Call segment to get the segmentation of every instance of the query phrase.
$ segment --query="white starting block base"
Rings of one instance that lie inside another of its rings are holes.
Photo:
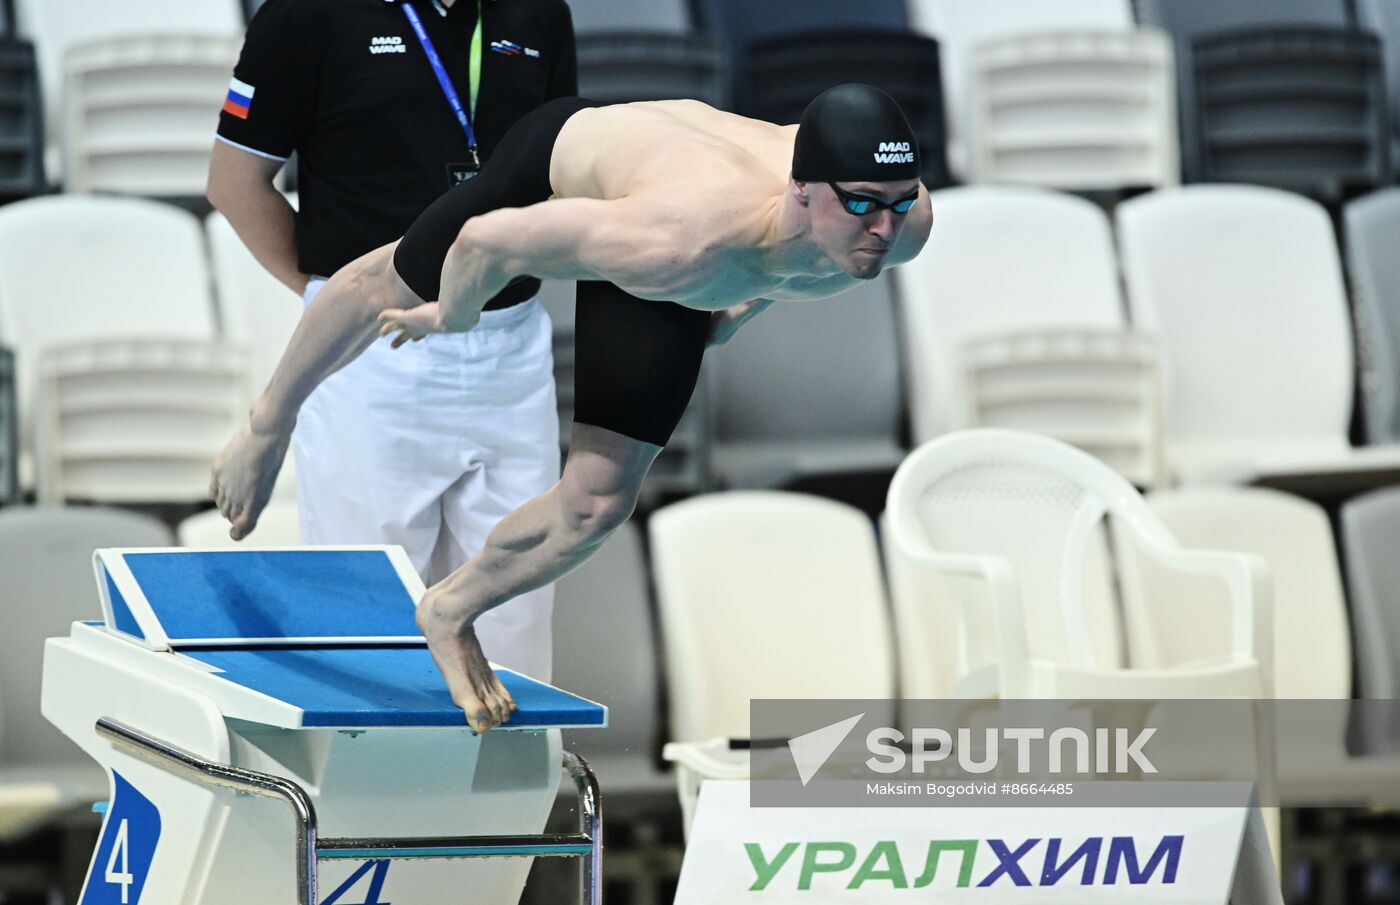
[[[500,676],[521,707],[506,726],[479,737],[466,728],[424,646],[402,641],[413,634],[413,604],[422,590],[397,549],[315,550],[297,551],[98,551],[98,571],[106,622],[75,624],[69,638],[49,640],[44,661],[44,714],[110,772],[113,794],[80,905],[234,905],[301,902],[297,823],[286,803],[199,782],[97,729],[99,720],[114,721],[206,762],[289,780],[307,794],[321,839],[384,840],[383,852],[359,844],[349,859],[321,850],[317,905],[456,905],[461,902],[515,903],[531,864],[526,857],[441,859],[413,861],[402,840],[423,839],[423,858],[442,837],[484,839],[538,836],[556,797],[562,759],[558,727],[605,724],[604,708],[506,670]],[[242,620],[251,630],[236,639],[205,632]],[[582,854],[576,844],[537,854]],[[349,621],[353,641],[332,637]]]

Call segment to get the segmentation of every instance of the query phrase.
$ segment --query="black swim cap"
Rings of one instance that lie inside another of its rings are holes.
[[[795,142],[791,176],[801,182],[836,182],[899,181],[918,178],[920,173],[918,144],[906,117],[896,101],[880,89],[868,85],[851,83],[834,87],[817,96],[806,108],[802,116]]]

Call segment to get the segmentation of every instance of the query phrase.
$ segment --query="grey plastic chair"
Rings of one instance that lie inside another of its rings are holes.
[[[820,30],[785,33],[759,38],[732,52],[732,107],[737,113],[781,124],[797,123],[811,98],[832,86],[850,82],[868,83],[884,90],[899,102],[914,129],[920,147],[923,180],[931,189],[951,184],[946,155],[946,136],[939,45],[934,38],[890,28],[825,27]]]
[[[1367,442],[1373,444],[1400,443],[1400,257],[1394,253],[1400,245],[1400,188],[1389,188],[1368,194],[1349,203],[1344,210],[1346,256],[1351,282],[1361,369],[1360,385]]]
[[[1136,0],[1139,23],[1160,27],[1172,36],[1175,49],[1178,106],[1181,123],[1181,142],[1183,173],[1190,174],[1198,171],[1196,138],[1194,118],[1188,115],[1188,108],[1197,94],[1191,62],[1194,40],[1199,35],[1223,30],[1290,25],[1344,27],[1350,24],[1345,0],[1212,0]]]
[[[1218,0],[1136,0],[1139,23],[1164,28],[1180,41],[1187,42],[1197,34],[1232,28],[1291,24],[1344,26],[1348,24],[1347,0],[1231,0],[1225,3]]]
[[[1391,149],[1392,170],[1400,170],[1400,4],[1392,0],[1355,0],[1359,25],[1378,34],[1382,38],[1384,60],[1390,105]]]
[[[19,501],[19,491],[17,467],[19,455],[19,417],[16,400],[14,362],[14,355],[8,348],[0,347],[0,507]]]
[[[905,0],[799,0],[694,0],[698,28],[714,35],[731,48],[736,49],[757,40],[790,36],[798,32],[823,30],[876,28],[892,30],[908,30],[909,22]]]
[[[92,555],[95,548],[112,546],[157,547],[175,544],[169,528],[149,516],[114,509],[9,507],[0,513],[0,612],[4,612],[5,628],[0,637],[0,783],[55,783],[62,799],[73,804],[106,796],[107,784],[103,772],[76,745],[45,720],[40,711],[42,663],[46,638],[67,635],[72,621],[101,619],[98,593],[93,576]]]
[[[1391,487],[1365,494],[1349,501],[1341,508],[1341,530],[1354,636],[1353,646],[1358,679],[1357,696],[1363,699],[1394,701],[1400,694],[1400,559],[1396,555],[1396,541],[1400,534],[1400,487]],[[1361,740],[1369,753],[1400,751],[1400,719],[1387,726],[1370,726],[1368,738]]]
[[[660,710],[657,636],[648,590],[648,573],[642,547],[641,532],[634,521],[620,527],[591,560],[557,582],[554,627],[556,639],[554,681],[558,685],[609,707],[609,729],[605,732],[589,731],[565,732],[565,746],[586,758],[607,791],[610,806],[620,797],[656,795],[674,807],[674,780],[656,765]]]
[[[570,5],[575,31],[581,35],[589,32],[624,31],[664,32],[681,33],[691,30],[691,17],[686,0],[572,0]]]
[[[1178,59],[1178,69],[1190,74],[1180,102],[1183,175],[1186,182],[1247,182],[1298,191],[1325,200],[1339,199],[1352,190],[1372,188],[1390,181],[1390,135],[1387,127],[1380,41],[1374,34],[1345,27],[1292,25],[1283,27],[1258,27],[1198,34],[1192,38],[1189,54]]]
[[[607,104],[683,98],[700,100],[718,107],[724,103],[720,53],[707,37],[695,35],[629,31],[581,34],[578,41],[579,95]]]
[[[44,147],[42,105],[34,48],[29,42],[0,38],[0,198],[19,198],[39,194],[44,188],[43,161]]]
[[[775,304],[744,326],[732,340],[707,352],[706,377],[709,383],[712,431],[712,459],[720,483],[731,488],[779,487],[805,476],[894,470],[904,454],[899,434],[904,409],[894,302],[890,275],[886,274],[832,299]]]

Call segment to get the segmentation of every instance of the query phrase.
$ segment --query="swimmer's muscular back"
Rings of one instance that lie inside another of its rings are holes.
[[[775,195],[786,183],[797,126],[780,126],[720,111],[698,101],[677,100],[613,105],[583,110],[571,117],[558,136],[551,159],[550,180],[559,197],[614,199],[623,197],[650,183],[665,183],[672,189],[694,186],[698,193],[733,181],[738,172],[715,172],[718,153],[759,182],[771,182]],[[698,169],[686,167],[698,157],[706,164]]]

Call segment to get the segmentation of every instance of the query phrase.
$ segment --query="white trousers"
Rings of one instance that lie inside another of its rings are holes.
[[[323,383],[302,406],[293,438],[301,538],[304,544],[395,544],[403,546],[426,584],[436,583],[480,550],[495,523],[559,479],[559,446],[549,317],[537,300],[483,313],[478,326],[466,333],[433,335],[394,351],[385,337]],[[513,599],[481,616],[474,627],[490,661],[547,682],[551,680],[553,587],[547,586]],[[312,280],[303,299],[308,304],[325,281]]]

